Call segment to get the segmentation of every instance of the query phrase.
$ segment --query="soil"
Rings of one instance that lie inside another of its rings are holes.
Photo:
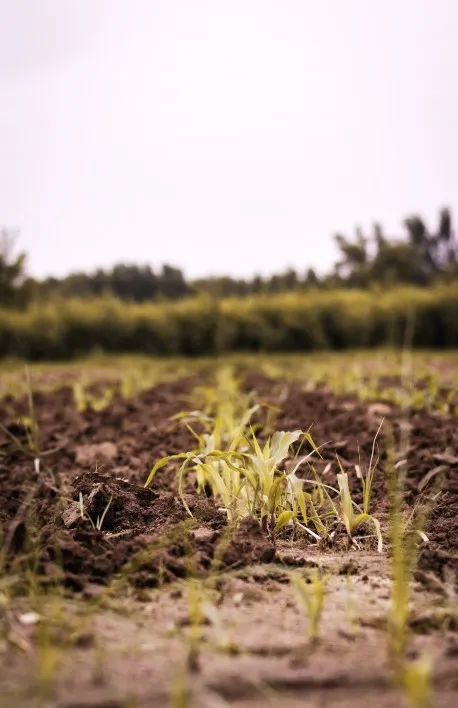
[[[176,633],[188,615],[188,603],[179,581],[185,578],[216,579],[213,589],[222,621],[233,627],[236,652],[207,652],[191,670],[190,703],[169,703],[173,705],[262,705],[359,706],[399,706],[400,697],[388,682],[381,617],[386,616],[389,599],[389,568],[386,560],[366,546],[359,552],[343,544],[317,549],[310,540],[271,542],[254,519],[246,519],[236,530],[229,527],[213,500],[197,494],[191,483],[184,496],[192,518],[179,499],[172,467],[160,470],[149,488],[143,487],[150,469],[159,458],[193,449],[192,433],[170,418],[187,407],[186,398],[201,379],[196,376],[156,386],[127,401],[117,391],[106,409],[77,412],[70,387],[34,394],[38,451],[30,449],[31,426],[27,400],[4,399],[0,411],[0,525],[6,576],[20,576],[27,582],[31,569],[50,594],[63,587],[65,612],[80,614],[80,603],[115,597],[120,605],[92,613],[89,645],[68,645],[55,692],[43,705],[67,707],[167,706],[178,666],[187,666],[186,643]],[[453,706],[457,699],[458,645],[453,621],[434,633],[436,619],[425,608],[435,606],[458,577],[458,436],[456,418],[422,411],[404,412],[379,401],[360,403],[355,398],[338,396],[323,387],[310,391],[293,382],[275,382],[256,372],[247,375],[244,387],[256,390],[259,398],[278,407],[276,430],[310,429],[317,446],[329,441],[317,466],[325,481],[335,485],[336,455],[349,475],[357,499],[360,492],[354,465],[368,466],[380,422],[385,419],[376,450],[379,459],[371,510],[382,520],[387,512],[386,437],[391,425],[396,443],[398,468],[406,461],[406,504],[410,508],[433,488],[441,490],[425,528],[430,542],[419,553],[416,590],[422,607],[414,646],[430,651],[440,663],[434,678],[440,686],[436,705]],[[292,598],[285,567],[319,566],[330,567],[333,600],[324,612],[325,641],[313,649],[305,642],[304,619]],[[16,690],[36,663],[36,654],[26,651],[27,660],[17,659],[7,641],[7,677],[0,670],[0,686],[8,698],[2,705],[41,705],[36,687],[24,696]],[[346,590],[351,577],[359,609],[358,632],[348,629]],[[104,680],[94,679],[94,635],[106,643]],[[34,627],[20,636],[34,648]],[[217,631],[210,620],[206,633]],[[74,665],[81,674],[75,684]]]

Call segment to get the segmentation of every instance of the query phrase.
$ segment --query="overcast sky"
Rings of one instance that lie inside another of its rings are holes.
[[[273,273],[291,264],[301,270],[311,265],[323,270],[330,266],[335,256],[331,235],[337,231],[350,234],[358,223],[368,230],[375,219],[399,234],[402,218],[417,211],[434,224],[440,207],[448,204],[458,217],[458,0],[0,0],[0,225],[21,228],[20,245],[29,252],[29,271],[38,276],[111,265],[118,261],[178,265],[189,275]]]

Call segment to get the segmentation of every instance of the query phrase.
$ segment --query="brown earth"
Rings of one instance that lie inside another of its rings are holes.
[[[237,654],[207,651],[191,669],[191,703],[169,703],[173,705],[256,705],[365,706],[370,700],[377,706],[398,706],[400,698],[387,679],[383,622],[389,602],[389,570],[386,559],[365,550],[318,549],[306,541],[271,543],[254,520],[245,520],[236,531],[228,528],[224,516],[211,501],[187,488],[186,501],[193,515],[191,519],[178,498],[172,470],[161,470],[148,490],[143,486],[153,463],[159,458],[193,448],[193,437],[183,426],[170,422],[170,417],[189,406],[185,399],[199,380],[195,377],[158,386],[126,401],[116,394],[107,409],[78,413],[69,388],[34,395],[40,463],[38,469],[27,441],[28,425],[17,418],[28,415],[27,401],[4,400],[0,413],[0,522],[3,540],[4,577],[20,577],[26,587],[31,570],[51,595],[61,586],[76,594],[62,599],[66,614],[81,613],[78,596],[90,603],[117,597],[115,610],[97,605],[92,613],[88,644],[67,646],[54,697],[40,704],[35,683],[25,696],[16,690],[36,665],[35,627],[18,630],[17,620],[7,620],[20,637],[6,635],[5,653],[8,676],[0,672],[6,705],[40,705],[95,708],[167,705],[178,666],[186,666],[187,651],[181,629],[190,609],[179,580],[192,576],[211,584],[222,623],[233,626]],[[415,650],[428,650],[436,659],[437,706],[456,705],[458,656],[454,622],[438,629],[435,612],[453,571],[458,578],[458,440],[456,418],[415,411],[409,415],[379,402],[361,403],[349,397],[338,397],[323,388],[309,393],[296,384],[272,381],[258,374],[249,374],[244,385],[280,408],[275,429],[310,429],[317,445],[330,441],[322,451],[321,474],[331,462],[326,481],[335,485],[336,452],[344,468],[352,473],[356,462],[367,465],[382,417],[391,424],[399,447],[403,430],[407,437],[397,459],[407,459],[406,501],[411,507],[428,484],[440,484],[441,491],[426,528],[430,542],[420,553],[417,591],[421,608],[415,633]],[[332,602],[327,603],[323,633],[325,641],[312,649],[304,640],[303,618],[292,597],[284,566],[313,566],[319,564],[331,569]],[[373,510],[382,520],[387,511],[387,482],[384,471],[385,452],[382,432],[379,446],[380,464],[374,487]],[[349,575],[354,585],[358,631],[348,630],[346,591]],[[94,680],[94,656],[98,657],[94,636],[104,641],[105,678]],[[204,636],[211,647],[215,628],[210,620]],[[76,683],[72,665],[79,666],[80,677]],[[352,474],[355,491],[359,484]]]

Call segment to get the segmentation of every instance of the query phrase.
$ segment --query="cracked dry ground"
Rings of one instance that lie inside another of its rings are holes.
[[[198,381],[196,377],[157,386],[129,401],[116,396],[106,410],[77,413],[70,389],[34,394],[42,457],[38,475],[31,455],[12,442],[26,432],[16,421],[18,414],[27,414],[27,401],[3,400],[0,415],[2,429],[0,468],[0,521],[7,564],[2,571],[0,705],[60,708],[114,708],[132,706],[342,706],[401,706],[403,700],[388,678],[385,623],[390,601],[389,554],[342,547],[318,549],[307,541],[267,541],[257,524],[247,519],[233,534],[227,535],[224,515],[212,502],[187,489],[186,500],[195,517],[191,521],[178,498],[172,470],[159,472],[151,488],[142,487],[152,463],[162,456],[191,449],[194,440],[184,427],[171,426],[170,417],[187,406],[183,399]],[[409,430],[407,501],[412,506],[426,478],[441,480],[441,492],[428,523],[429,545],[420,553],[411,618],[411,656],[427,654],[434,662],[435,706],[455,706],[458,701],[458,639],[456,619],[443,620],[450,579],[458,570],[458,445],[456,419],[418,411],[408,417],[385,405],[362,403],[321,390],[306,393],[297,384],[273,382],[255,373],[248,375],[244,386],[257,389],[259,399],[281,405],[276,430],[312,429],[316,444],[332,441],[323,449],[322,471],[329,460],[334,463],[327,482],[334,483],[336,451],[345,469],[368,460],[381,416]],[[288,581],[290,567],[311,568],[320,564],[329,574],[319,642],[312,646],[307,640],[307,619],[297,605]],[[189,672],[189,594],[182,580],[191,575],[200,578],[217,615],[202,624],[200,650]],[[374,489],[373,511],[383,519],[388,507],[382,457]],[[80,498],[94,521],[106,511],[101,532],[79,514]],[[6,602],[8,584],[20,579],[28,591]]]

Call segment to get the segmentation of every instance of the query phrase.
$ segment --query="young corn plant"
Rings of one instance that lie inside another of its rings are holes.
[[[426,507],[420,508],[417,514],[415,508],[408,518],[403,509],[403,489],[405,474],[405,457],[395,465],[395,449],[391,431],[388,449],[388,475],[390,508],[389,519],[391,547],[391,606],[388,624],[388,654],[394,682],[400,687],[412,708],[432,708],[432,666],[427,656],[413,661],[408,658],[408,653],[410,636],[409,625],[411,594],[411,586],[417,558],[417,548],[418,538],[427,542],[427,538],[422,529],[426,519]],[[401,444],[401,449],[406,449],[406,439]]]
[[[288,488],[287,498],[292,507],[294,525],[303,530],[317,541],[324,539],[329,535],[329,520],[333,518],[338,519],[338,511],[328,492],[328,488],[335,492],[335,490],[322,482],[310,460],[314,452],[318,454],[320,448],[316,447],[308,431],[304,437],[312,447],[312,452],[298,460],[291,471],[286,477]],[[313,476],[313,479],[299,478],[296,473],[300,466],[306,462]],[[304,492],[304,485],[311,486],[312,492]],[[314,530],[310,529],[310,525],[314,525]],[[301,520],[299,516],[300,511]]]
[[[253,433],[252,440],[252,451],[248,452],[244,461],[245,465],[244,476],[252,492],[252,505],[253,515],[259,516],[261,523],[265,526],[269,525],[278,531],[295,516],[293,505],[287,503],[285,482],[287,476],[283,473],[279,473],[279,466],[288,456],[290,448],[302,435],[302,431],[297,430],[293,432],[277,431],[265,444],[262,449]],[[292,501],[299,497],[298,508],[302,506],[305,514],[305,523],[307,518],[305,507],[302,503],[302,490],[298,490],[299,496],[291,493]]]
[[[3,431],[19,450],[28,455],[32,455],[34,459],[34,469],[37,476],[40,471],[40,457],[42,453],[40,443],[40,435],[38,423],[35,414],[32,386],[31,378],[29,369],[26,366],[25,370],[27,403],[28,405],[28,415],[20,416],[17,420],[18,425],[21,426],[25,434],[25,442],[12,432],[6,426],[0,425]]]
[[[251,490],[249,497],[252,501],[252,515],[257,516],[266,530],[272,529],[274,534],[288,525],[297,525],[318,540],[319,536],[307,526],[311,519],[319,532],[325,534],[327,530],[318,515],[314,506],[312,494],[304,491],[304,481],[296,476],[299,467],[310,460],[319,451],[309,433],[297,430],[292,432],[278,431],[261,447],[255,435],[252,436],[252,449],[245,457],[245,475],[248,486]],[[289,457],[292,447],[301,438],[308,441],[313,450],[296,461],[292,470],[288,473],[280,470]]]
[[[290,579],[291,584],[296,594],[300,606],[306,614],[309,622],[309,640],[314,643],[318,640],[325,600],[326,586],[327,580],[323,575],[320,570],[314,569],[308,582],[303,576],[296,574],[291,574]]]
[[[187,584],[188,611],[189,613],[189,629],[187,637],[188,641],[187,667],[190,672],[195,672],[199,671],[199,660],[203,638],[203,630],[204,620],[202,588],[196,579],[190,579]]]
[[[337,476],[340,495],[341,518],[346,530],[348,536],[351,540],[355,531],[363,524],[370,522],[374,525],[378,544],[378,552],[382,554],[383,548],[383,541],[380,523],[375,517],[365,512],[355,513],[355,509],[356,505],[352,499],[348,481],[348,474],[342,471]]]
[[[84,412],[90,409],[94,411],[99,412],[106,408],[112,401],[115,391],[114,386],[107,385],[101,394],[97,395],[90,392],[83,382],[79,381],[73,384],[73,396],[78,412]]]
[[[298,524],[318,540],[318,535],[306,527],[309,521],[308,508],[312,511],[315,526],[319,527],[317,513],[313,506],[312,495],[304,491],[302,481],[295,475],[299,466],[311,458],[317,448],[300,459],[289,474],[281,469],[290,454],[292,445],[306,434],[299,430],[292,432],[277,431],[262,447],[253,432],[251,439],[237,437],[230,447],[229,451],[213,450],[208,449],[200,453],[193,451],[164,458],[156,462],[145,484],[151,484],[157,471],[173,460],[182,462],[177,472],[179,493],[185,507],[192,516],[184,496],[185,480],[190,471],[196,472],[199,490],[210,486],[217,503],[221,504],[230,522],[237,522],[247,516],[255,516],[268,533],[276,534],[288,525]]]
[[[412,708],[434,708],[432,685],[432,664],[428,657],[422,656],[417,659],[409,661],[404,665],[402,681],[402,686],[406,700]]]
[[[228,517],[232,520],[231,501],[239,497],[240,481],[238,472],[234,466],[230,469],[233,456],[229,454],[223,460],[220,453],[236,453],[248,449],[245,438],[253,416],[260,407],[257,403],[253,405],[253,398],[251,394],[242,394],[240,390],[240,382],[234,375],[231,367],[224,367],[216,371],[214,386],[195,388],[192,398],[201,403],[202,409],[179,413],[174,419],[182,421],[194,437],[197,443],[194,452],[201,460],[195,459],[193,470],[195,472],[198,491],[202,493],[209,487],[214,497],[221,496],[228,511]],[[183,474],[189,465],[185,460],[182,470]],[[196,425],[200,428],[200,432],[196,432]]]
[[[356,514],[344,472],[339,476],[340,504],[332,499],[328,489],[338,498],[339,492],[321,481],[312,464],[315,455],[320,456],[320,447],[316,446],[308,431],[277,431],[261,443],[251,422],[252,417],[259,407],[250,397],[241,396],[238,383],[230,369],[224,369],[217,373],[215,388],[202,388],[199,393],[203,409],[179,414],[196,440],[196,446],[193,450],[162,458],[155,463],[144,486],[151,484],[157,472],[170,463],[178,463],[177,479],[179,495],[188,513],[192,516],[185,498],[185,488],[190,477],[194,479],[199,493],[210,493],[233,525],[248,515],[257,518],[265,532],[275,536],[288,528],[299,529],[317,541],[327,537],[332,526],[343,521],[350,537],[363,522],[372,521],[376,529],[380,551],[382,543],[379,522],[365,511]],[[368,472],[363,478],[364,509],[368,509],[375,466],[372,455]],[[312,473],[313,479],[300,478],[296,472],[305,464]],[[299,458],[300,448],[306,441],[312,450]],[[200,432],[196,432],[192,424],[200,425]],[[304,486],[311,486],[311,491],[305,491]]]
[[[175,676],[171,684],[169,694],[169,704],[171,708],[191,708],[192,702],[191,692],[188,686],[189,680],[186,672],[181,671],[180,673]]]
[[[409,608],[411,597],[411,584],[415,563],[415,547],[413,541],[413,534],[407,537],[405,531],[405,519],[402,507],[402,495],[394,467],[390,474],[390,495],[391,507],[389,517],[392,552],[391,571],[392,576],[391,595],[391,610],[389,620],[389,655],[392,659],[394,676],[399,683],[403,682],[409,638]]]
[[[223,450],[232,449],[245,434],[253,416],[260,409],[260,404],[253,404],[253,394],[245,394],[240,391],[240,382],[234,375],[231,367],[224,367],[216,371],[215,386],[199,387],[194,390],[192,398],[201,404],[201,408],[187,412],[178,413],[173,419],[183,421],[186,426],[197,440],[199,452],[214,449]],[[199,435],[193,427],[195,423],[199,424],[202,431]]]
[[[369,514],[373,483],[378,459],[374,461],[375,455],[376,442],[383,425],[384,419],[382,419],[373,441],[370,460],[366,474],[361,471],[361,465],[356,466],[356,473],[361,482],[363,494],[363,513]]]
[[[360,526],[369,522],[374,526],[377,539],[377,547],[380,554],[383,550],[383,541],[380,524],[379,520],[369,513],[374,478],[376,469],[377,461],[374,462],[376,442],[383,424],[382,419],[373,441],[371,455],[367,471],[365,474],[361,471],[361,464],[356,467],[357,476],[361,482],[363,494],[363,506],[361,510],[352,498],[349,486],[348,475],[343,469],[338,456],[337,459],[340,471],[337,475],[340,499],[340,505],[341,519],[345,527],[348,537],[351,539],[354,533]]]

